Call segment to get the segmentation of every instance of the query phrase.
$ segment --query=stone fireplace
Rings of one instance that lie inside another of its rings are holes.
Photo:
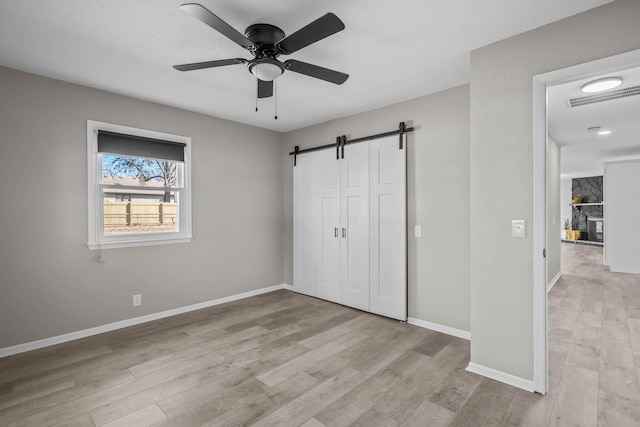
[[[572,213],[572,221],[571,228],[574,230],[580,230],[580,240],[588,240],[596,242],[603,242],[603,228],[604,224],[603,209],[603,205],[593,206],[586,206],[574,206]],[[603,200],[603,176],[593,176],[595,177],[576,178],[572,180],[572,197],[582,197],[582,204],[591,203],[601,203]]]

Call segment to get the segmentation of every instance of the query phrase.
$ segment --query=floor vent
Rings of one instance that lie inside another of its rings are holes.
[[[579,106],[613,100],[631,96],[640,95],[640,85],[625,88],[603,92],[603,93],[568,99],[571,108]]]

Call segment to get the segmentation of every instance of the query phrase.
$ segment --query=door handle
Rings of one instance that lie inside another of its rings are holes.
[[[346,238],[346,229],[344,226],[342,229],[342,238]]]
[[[334,237],[337,238],[338,238],[338,227],[335,227],[334,232]]]

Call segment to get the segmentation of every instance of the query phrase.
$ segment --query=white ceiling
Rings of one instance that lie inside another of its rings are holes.
[[[240,65],[182,73],[171,68],[176,64],[240,57],[251,58],[249,53],[180,9],[181,0],[0,0],[0,65],[274,130],[287,131],[399,102],[469,82],[469,52],[474,49],[606,3],[612,0],[400,0],[324,0],[269,0],[198,0],[206,7],[242,33],[249,24],[262,22],[280,26],[288,35],[328,12],[333,12],[345,22],[345,30],[282,59],[297,59],[351,74],[341,87],[288,71],[277,80],[278,120],[273,119],[273,97],[260,101],[260,112],[255,112],[255,81],[244,65]]]
[[[640,68],[634,68],[620,72],[610,73],[548,88],[548,121],[549,131],[561,147],[561,178],[570,178],[603,175],[603,161],[621,160],[640,157],[640,95],[569,108],[568,99],[588,95],[579,91],[583,84],[596,79],[609,76],[618,76],[623,78],[623,85],[614,90],[640,85]],[[599,126],[604,130],[612,130],[612,135],[600,136],[586,129]]]

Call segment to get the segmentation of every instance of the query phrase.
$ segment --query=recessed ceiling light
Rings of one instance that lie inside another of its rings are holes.
[[[623,79],[619,77],[608,77],[606,78],[598,79],[584,84],[581,88],[581,92],[586,93],[592,93],[599,92],[612,89],[622,85]]]
[[[613,132],[610,130],[601,130],[603,131],[599,131],[597,134],[601,136],[605,135],[609,135]]]
[[[593,132],[598,131],[602,128],[599,126],[593,126],[595,127],[590,127],[587,129],[589,132]]]

